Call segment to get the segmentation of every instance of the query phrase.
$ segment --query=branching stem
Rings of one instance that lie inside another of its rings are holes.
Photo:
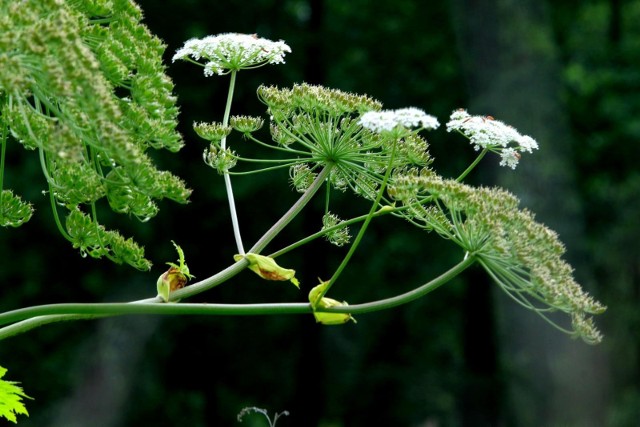
[[[309,303],[228,304],[187,304],[157,303],[155,298],[128,303],[53,304],[29,307],[0,314],[0,325],[12,324],[0,329],[0,340],[13,336],[52,322],[93,319],[110,316],[141,314],[170,315],[220,315],[229,316],[303,314],[313,313]],[[317,309],[317,311],[348,313],[355,315],[388,309],[411,302],[429,293],[453,279],[476,261],[476,257],[468,256],[450,269],[422,286],[400,295],[376,301],[327,309]],[[240,262],[224,270],[228,274],[238,266]],[[180,290],[187,291],[190,287]],[[240,266],[239,271],[244,267]]]

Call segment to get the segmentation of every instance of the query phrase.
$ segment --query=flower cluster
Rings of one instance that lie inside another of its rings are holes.
[[[267,105],[271,120],[271,134],[276,145],[271,147],[277,150],[290,152],[293,158],[283,161],[291,167],[290,174],[297,190],[305,191],[305,185],[311,182],[310,178],[320,167],[332,167],[329,180],[333,187],[343,190],[350,188],[358,193],[362,192],[360,183],[372,181],[380,183],[381,173],[389,159],[389,145],[378,135],[365,131],[354,117],[362,112],[380,108],[380,103],[368,97],[313,85],[301,84],[289,89],[261,86],[258,90],[258,97]]]
[[[262,127],[264,123],[263,119],[259,117],[243,116],[232,116],[230,119],[230,126],[235,130],[241,133],[246,137],[248,133],[249,134],[258,130]]]
[[[500,165],[509,167],[515,169],[521,157],[521,153],[527,152],[531,153],[533,149],[538,149],[538,144],[534,139],[526,135],[522,135],[514,128],[490,116],[471,116],[465,109],[458,109],[451,114],[450,120],[447,124],[447,132],[455,131],[459,132],[468,138],[473,145],[475,150],[479,150],[484,149],[498,153],[501,157]]]
[[[317,174],[311,171],[311,169],[308,164],[304,163],[299,163],[294,165],[289,168],[289,174],[291,183],[293,187],[296,191],[300,193],[305,193],[306,189],[310,187],[315,179]]]
[[[85,205],[87,212],[100,198],[107,197],[111,209],[147,220],[158,212],[155,200],[167,198],[186,204],[190,192],[179,178],[165,171],[159,171],[145,152],[149,147],[178,151],[182,146],[181,135],[176,131],[178,111],[171,81],[165,73],[162,56],[165,46],[141,23],[142,11],[132,2],[61,2],[54,0],[26,0],[3,4],[0,22],[0,68],[1,120],[10,130],[2,134],[2,144],[14,139],[26,148],[40,150],[42,168],[55,206],[73,212]],[[151,265],[134,257],[121,256],[120,239],[108,234],[108,238],[95,240],[93,249],[84,252],[96,257],[105,256],[130,261],[137,267]],[[7,192],[1,205],[12,208],[2,213],[2,223],[16,225],[28,219],[31,207]],[[75,245],[81,247],[69,229],[62,234]],[[7,73],[21,72],[19,79],[12,79]],[[56,207],[53,213],[62,230]]]
[[[206,140],[214,143],[218,143],[225,138],[230,134],[232,130],[232,126],[225,126],[220,123],[214,122],[210,123],[202,122],[193,122],[193,128],[198,135],[202,138]]]
[[[33,209],[29,203],[25,202],[18,196],[14,195],[11,190],[1,190],[0,195],[0,226],[4,227],[8,226],[17,227],[28,221],[31,217],[33,213]]]
[[[362,126],[376,133],[386,132],[390,132],[399,126],[405,128],[436,129],[441,125],[435,117],[426,113],[422,110],[414,107],[393,110],[373,111],[366,112],[360,117],[359,122]]]
[[[222,148],[218,145],[213,143],[203,151],[203,159],[205,163],[217,171],[221,175],[223,175],[236,165],[237,161],[237,157],[234,151],[229,148]]]
[[[291,48],[282,40],[276,42],[253,35],[234,33],[225,33],[199,39],[195,38],[188,40],[183,47],[177,50],[172,60],[189,60],[196,63],[201,59],[205,59],[204,72],[205,76],[222,75],[243,69],[256,68],[268,64],[275,64],[284,63],[284,55],[291,52]]]
[[[264,162],[269,166],[241,174],[267,171],[287,166],[293,187],[299,192],[318,189],[318,176],[326,177],[327,184],[341,191],[348,189],[369,200],[374,200],[420,228],[436,232],[464,249],[467,257],[473,257],[508,295],[522,305],[534,311],[558,328],[589,343],[598,343],[602,338],[589,315],[602,313],[606,308],[588,295],[573,278],[571,268],[562,258],[564,248],[555,233],[536,221],[530,212],[519,209],[518,198],[503,190],[471,187],[460,182],[488,151],[501,155],[500,165],[515,168],[523,153],[539,148],[536,140],[489,116],[472,116],[464,109],[453,111],[447,126],[447,132],[456,131],[467,137],[481,156],[456,180],[444,179],[428,168],[432,161],[426,140],[418,135],[419,131],[436,129],[441,125],[436,118],[415,107],[384,111],[380,102],[365,96],[308,84],[296,84],[292,88],[258,87],[258,97],[266,105],[272,142],[262,142],[252,134],[263,125],[263,119],[234,115],[229,124],[198,124],[194,126],[199,135],[213,142],[204,157],[208,164],[225,174],[239,161]],[[283,55],[291,49],[285,44],[238,33],[188,40],[173,58],[196,62],[205,58],[205,75],[221,74],[283,61]],[[309,299],[317,321],[326,324],[341,324],[353,319],[349,314],[323,312],[326,308],[347,306],[347,303],[323,297],[331,282],[327,280],[311,290]],[[223,142],[232,129],[242,133],[244,138],[284,154],[275,159],[246,159],[227,148]],[[327,199],[322,229],[330,242],[338,246],[348,243],[350,238],[348,230],[337,216],[329,212]],[[265,278],[281,277],[275,263],[270,262],[261,267],[252,263],[249,267]],[[571,318],[571,328],[562,328],[547,313],[561,311]],[[236,255],[236,260],[253,255],[249,255]],[[388,191],[382,195],[381,188],[386,185]]]
[[[144,256],[144,249],[138,245],[131,239],[126,239],[117,232],[111,230],[107,230],[102,226],[92,221],[90,217],[82,212],[78,209],[73,209],[66,218],[66,228],[74,248],[79,249],[82,256],[88,255],[95,258],[106,257],[119,264],[126,263],[140,270],[150,270],[151,264]]]
[[[345,226],[341,227],[334,230],[328,231],[325,236],[328,241],[332,244],[339,247],[349,243],[351,239],[351,236],[349,232],[349,228]],[[343,222],[334,214],[328,212],[323,216],[322,221],[323,225],[322,230],[330,229],[338,225]]]
[[[291,152],[295,158],[287,160],[291,168],[290,175],[296,189],[303,192],[312,181],[313,174],[321,167],[328,166],[332,168],[329,181],[334,188],[341,190],[349,188],[357,194],[369,199],[374,198],[387,167],[398,168],[410,166],[425,166],[431,163],[427,142],[416,134],[419,129],[437,127],[437,120],[416,108],[410,108],[381,113],[381,103],[368,97],[313,85],[301,84],[289,89],[262,86],[258,90],[258,96],[267,106],[271,121],[271,134],[275,144],[274,149]],[[375,117],[393,114],[394,127],[402,128],[401,134],[381,134],[372,130]],[[420,127],[414,131],[408,127]]]
[[[556,233],[536,221],[530,211],[518,209],[519,202],[516,197],[506,191],[494,188],[477,188],[451,180],[441,178],[431,171],[424,169],[395,177],[389,191],[408,208],[401,214],[412,223],[428,230],[433,230],[462,247],[470,256],[474,256],[501,288],[520,304],[535,311],[551,323],[568,333],[592,344],[598,343],[603,338],[588,315],[602,313],[606,308],[588,295],[573,278],[571,266],[562,259],[565,250]],[[559,311],[569,314],[573,329],[560,328],[546,313]]]

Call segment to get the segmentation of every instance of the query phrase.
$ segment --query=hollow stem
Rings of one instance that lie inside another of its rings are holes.
[[[236,209],[231,180],[229,173],[226,170],[223,175],[227,194],[234,235],[236,242],[238,253],[243,254],[245,253],[240,232],[238,217]],[[229,122],[230,113],[234,90],[237,72],[233,70],[230,74],[230,81],[228,94],[223,119],[223,126],[227,126]],[[221,141],[221,146],[222,150],[226,150],[226,136]]]
[[[143,307],[150,305],[156,307],[169,306],[173,308],[144,309],[153,310],[155,314],[182,314],[175,311],[175,307],[192,306],[192,304],[163,304],[160,298],[156,297],[127,303],[118,303],[107,306],[100,304],[92,304],[54,305],[48,307],[56,307],[52,313],[49,309],[38,309],[38,311],[30,311],[33,307],[0,314],[0,325],[20,320],[13,316],[18,311],[24,320],[0,329],[0,340],[49,323],[65,321],[91,319],[108,316],[138,313],[130,306]],[[311,199],[323,184],[331,169],[330,164],[319,173],[314,182],[290,209],[283,216],[274,226],[269,229],[253,247],[250,252],[259,253],[300,211]],[[242,259],[217,274],[171,293],[171,301],[176,301],[196,295],[227,281],[248,266],[248,261]],[[307,307],[306,312],[310,312],[309,304],[301,304]],[[84,306],[79,313],[73,309]],[[118,308],[124,307],[123,311],[119,313]],[[270,314],[268,309],[266,313],[254,313],[257,314]],[[232,307],[242,307],[237,305],[228,305]],[[203,306],[215,306],[208,304],[203,304]],[[263,305],[257,304],[258,309]]]
[[[156,299],[149,299],[130,303],[53,304],[29,307],[11,311],[0,314],[0,325],[11,324],[0,329],[0,340],[16,335],[49,323],[74,320],[87,320],[111,316],[148,314],[163,315],[198,315],[243,316],[297,314],[309,314],[313,311],[309,303],[226,304],[189,304],[155,303]],[[361,314],[393,308],[408,303],[426,295],[453,279],[476,261],[475,256],[468,256],[444,273],[421,286],[403,294],[380,300],[359,304],[321,309],[315,311],[340,313]]]

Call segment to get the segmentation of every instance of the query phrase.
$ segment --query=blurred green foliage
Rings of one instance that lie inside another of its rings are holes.
[[[394,310],[360,316],[357,323],[332,329],[315,324],[312,317],[210,318],[121,317],[102,321],[51,325],[0,343],[0,362],[35,400],[27,402],[30,417],[19,420],[25,426],[237,425],[236,414],[246,405],[291,412],[277,426],[477,426],[503,424],[508,415],[509,425],[540,425],[541,418],[525,421],[526,408],[511,407],[505,384],[513,380],[526,385],[528,373],[509,371],[512,354],[504,354],[489,282],[476,270],[423,299]],[[640,176],[636,163],[640,155],[640,27],[640,0],[541,2],[549,12],[558,59],[563,111],[571,123],[572,150],[588,245],[580,249],[593,269],[593,292],[610,310],[604,319],[607,385],[611,391],[603,417],[610,426],[634,426],[640,416],[640,255],[639,202]],[[254,91],[260,83],[285,85],[305,81],[370,95],[392,108],[416,105],[444,120],[453,109],[467,106],[472,70],[468,70],[451,6],[468,2],[293,0],[163,1],[140,0],[147,26],[168,44],[166,63],[187,38],[223,32],[243,32],[286,41],[293,49],[286,65],[239,73],[234,114],[263,114]],[[178,155],[152,152],[155,163],[183,178],[194,191],[189,206],[161,202],[158,216],[143,225],[104,211],[102,221],[145,244],[147,255],[158,267],[175,258],[172,239],[185,250],[191,272],[201,278],[228,265],[235,253],[222,180],[201,161],[204,145],[190,128],[193,121],[220,120],[227,88],[225,78],[206,78],[191,65],[178,63],[169,66],[181,108],[180,129],[187,145]],[[52,219],[39,214],[21,228],[0,231],[1,270],[0,310],[7,310],[33,304],[127,300],[155,295],[156,268],[148,275],[102,261],[83,259],[57,235]],[[443,271],[462,255],[455,247],[399,222],[378,228],[374,220],[361,249],[332,292],[338,298],[354,303],[400,293]],[[267,286],[253,275],[244,274],[194,300],[211,302],[302,301],[321,270],[328,276],[345,252],[319,240],[302,251],[286,255],[286,265],[295,268],[303,288]],[[255,240],[296,200],[285,172],[233,180],[245,240]],[[45,185],[32,154],[9,146],[11,162],[4,181],[38,209],[46,209]],[[429,137],[437,170],[447,177],[459,173],[474,155],[466,142],[438,131]],[[276,248],[318,228],[323,206],[318,205],[289,226],[272,246]],[[345,211],[366,211],[366,202],[335,198]],[[535,27],[520,34],[522,46],[540,47]],[[473,182],[491,182],[490,167]],[[260,426],[259,421],[247,418],[243,425]],[[535,399],[545,391],[532,390]]]

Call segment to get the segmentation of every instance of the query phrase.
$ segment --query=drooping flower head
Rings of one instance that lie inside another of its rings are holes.
[[[444,179],[428,169],[414,170],[395,176],[388,193],[398,202],[410,208],[400,214],[412,223],[427,230],[433,230],[463,248],[468,256],[475,256],[480,264],[504,292],[521,305],[535,312],[559,329],[590,344],[601,342],[602,336],[594,324],[591,315],[601,314],[606,308],[583,290],[573,277],[573,269],[563,258],[565,250],[556,233],[534,219],[534,215],[526,209],[519,209],[519,199],[506,191],[494,188],[473,187],[450,179]],[[569,315],[570,325],[560,326],[568,322],[557,318],[554,312]]]
[[[254,35],[235,33],[225,33],[206,37],[200,39],[194,38],[187,41],[182,48],[178,49],[172,59],[173,62],[180,59],[201,64],[196,61],[205,60],[203,73],[207,76],[228,74],[229,72],[255,68],[268,64],[275,64],[284,63],[284,55],[291,52],[291,48],[282,40],[276,42]]]
[[[487,149],[500,155],[501,159],[500,165],[509,167],[515,169],[520,159],[522,153],[527,152],[531,153],[533,149],[538,149],[538,144],[534,139],[526,135],[522,135],[514,128],[490,116],[470,115],[465,109],[458,109],[451,114],[450,120],[447,124],[447,132],[458,131],[469,139],[475,150]]]

